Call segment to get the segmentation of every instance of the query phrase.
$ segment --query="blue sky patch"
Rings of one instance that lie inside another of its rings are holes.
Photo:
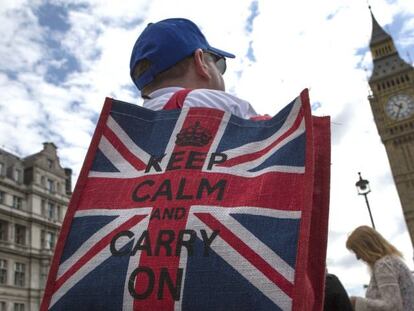
[[[34,14],[37,16],[39,24],[45,30],[44,41],[49,57],[44,59],[41,64],[46,65],[45,81],[54,85],[59,85],[64,82],[69,74],[80,70],[80,64],[76,57],[69,51],[63,47],[61,41],[64,34],[70,30],[71,26],[69,22],[69,11],[75,9],[84,9],[86,6],[76,6],[72,5],[70,6],[45,3],[34,10]],[[49,61],[53,58],[53,62]]]
[[[78,60],[71,54],[67,52],[62,49],[56,49],[51,51],[54,59],[62,62],[58,65],[47,66],[47,71],[45,75],[45,80],[51,84],[58,85],[64,82],[69,74],[80,70],[80,66]]]
[[[311,107],[312,111],[315,111],[321,107],[322,107],[322,104],[321,103],[317,101],[317,102],[312,103]]]
[[[255,18],[259,15],[258,2],[257,0],[253,1],[252,1],[249,8],[250,12],[250,14],[247,20],[246,27],[245,25],[245,30],[249,33],[251,33],[253,30],[253,23]]]
[[[42,27],[46,27],[52,30],[63,32],[69,31],[70,27],[70,23],[68,23],[68,12],[66,8],[62,6],[54,5],[56,4],[45,3],[38,8],[37,12],[35,12],[38,17],[39,23]]]
[[[406,27],[403,33],[404,28],[410,19],[414,18],[414,15],[410,15],[406,13],[398,13],[393,19],[392,23],[384,26],[383,27],[384,30],[393,37],[395,44],[401,58],[407,62],[411,63],[407,54],[410,51],[414,51],[414,44],[413,40],[408,40],[414,36],[414,31],[411,27],[408,31]],[[380,23],[381,25],[380,21],[376,20]]]
[[[254,54],[254,50],[252,44],[253,46],[253,41],[250,41],[249,43],[249,47],[246,55],[249,60],[253,62],[256,62],[256,59]]]

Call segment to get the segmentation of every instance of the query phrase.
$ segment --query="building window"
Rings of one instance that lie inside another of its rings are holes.
[[[46,186],[46,180],[45,176],[41,176],[41,177],[40,181],[42,186]]]
[[[63,212],[63,207],[59,205],[57,207],[57,219],[58,221],[62,221],[64,215],[63,214],[64,210]]]
[[[45,217],[46,217],[46,200],[42,199],[41,202],[41,215]]]
[[[7,284],[7,260],[1,259],[0,260],[0,284]]]
[[[49,159],[47,159],[48,167],[50,169],[54,168],[53,167],[53,162],[54,164],[53,160]]]
[[[22,173],[21,169],[14,169],[13,177],[16,182],[21,182],[22,178]]]
[[[21,245],[26,245],[26,227],[18,224],[16,224],[15,227],[15,243]]]
[[[56,206],[52,202],[48,202],[47,207],[47,212],[46,217],[51,220],[56,220],[56,214],[57,216],[56,210]]]
[[[54,232],[44,231],[43,234],[43,247],[48,250],[53,250],[55,246],[56,242],[56,235]]]
[[[4,204],[5,196],[5,192],[1,191],[0,192],[0,204]]]
[[[46,285],[47,279],[49,268],[49,267],[48,263],[42,263],[40,267],[40,285],[43,289]]]
[[[14,282],[15,286],[24,287],[25,283],[25,264],[16,262],[15,265],[15,278]]]
[[[4,163],[0,162],[0,176],[2,176],[4,171]]]
[[[22,198],[15,196],[13,196],[13,203],[12,207],[18,209],[22,209]]]
[[[25,305],[22,303],[14,303],[14,307],[13,311],[25,311]]]
[[[46,185],[49,192],[54,192],[54,184],[53,180],[49,179],[47,179],[47,185]]]
[[[6,302],[4,301],[0,301],[0,311],[7,311],[6,306]]]
[[[8,222],[3,220],[0,220],[0,241],[7,241],[8,239]]]

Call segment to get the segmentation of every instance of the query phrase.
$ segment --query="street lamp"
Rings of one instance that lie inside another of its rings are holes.
[[[368,180],[362,179],[361,174],[362,173],[358,172],[359,176],[359,180],[356,182],[355,186],[357,187],[358,195],[362,195],[366,198],[365,199],[369,213],[372,225],[372,226],[375,230],[375,227],[373,219],[371,212],[370,207],[367,196],[371,191]]]

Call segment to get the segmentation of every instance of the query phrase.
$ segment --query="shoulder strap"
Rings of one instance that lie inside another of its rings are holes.
[[[163,110],[170,110],[181,109],[188,94],[189,93],[193,90],[191,89],[184,89],[179,91],[178,91],[172,95],[168,102],[167,102],[163,108]]]

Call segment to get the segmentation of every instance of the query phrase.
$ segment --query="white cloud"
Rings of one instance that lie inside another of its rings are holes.
[[[36,19],[30,9],[26,7],[18,10],[14,9],[6,12],[1,15],[2,26],[0,32],[0,52],[2,56],[0,60],[0,68],[2,71],[7,70],[16,70],[21,71],[32,70],[34,64],[42,58],[42,48],[40,44],[42,36],[42,32],[36,23]]]

